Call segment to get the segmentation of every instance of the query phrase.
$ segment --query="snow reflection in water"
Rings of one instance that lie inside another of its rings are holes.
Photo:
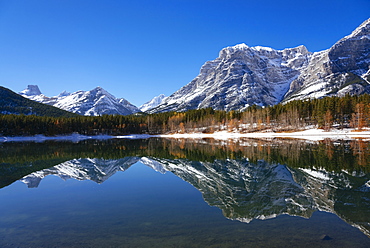
[[[270,162],[250,156],[240,156],[226,148],[229,158],[216,155],[211,156],[204,151],[215,146],[189,148],[190,143],[179,142],[162,144],[158,139],[154,145],[147,141],[130,145],[130,141],[99,142],[92,145],[102,151],[122,150],[137,155],[114,159],[102,158],[75,158],[29,174],[19,179],[30,187],[39,187],[29,191],[18,182],[0,190],[1,212],[0,232],[9,238],[0,240],[0,244],[5,246],[36,247],[51,244],[58,246],[98,246],[104,244],[110,246],[150,246],[154,242],[159,245],[198,246],[213,246],[225,247],[245,245],[274,246],[292,245],[296,242],[302,247],[315,245],[330,245],[366,247],[370,240],[357,229],[369,236],[369,213],[370,200],[368,188],[369,174],[364,172],[329,172],[325,169],[290,167],[278,162]],[[284,144],[262,144],[249,147],[260,152],[270,147],[270,156]],[[70,180],[65,182],[47,175],[57,175],[64,179],[72,178],[82,181]],[[250,223],[233,222],[220,217],[219,208],[226,218]],[[186,153],[202,158],[198,160],[185,158]],[[68,144],[52,144],[65,150]],[[340,219],[358,228],[353,228]],[[152,156],[156,152],[163,156]],[[33,144],[28,147],[37,146],[41,144]]]

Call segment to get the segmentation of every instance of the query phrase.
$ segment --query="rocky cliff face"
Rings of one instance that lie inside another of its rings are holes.
[[[336,173],[317,169],[294,169],[284,165],[268,163],[262,159],[255,163],[251,163],[248,159],[240,160],[216,160],[212,162],[199,162],[183,160],[172,160],[151,158],[150,164],[161,164],[165,170],[170,171],[179,177],[188,182],[202,192],[205,201],[212,206],[216,206],[222,210],[225,217],[245,222],[249,222],[255,219],[268,219],[284,214],[309,218],[316,211],[324,211],[334,213],[350,224],[358,228],[370,237],[370,226],[367,218],[362,216],[370,211],[368,211],[370,204],[370,182],[367,175],[362,174],[356,175],[351,175],[345,172]]]
[[[370,73],[370,19],[362,24],[350,35],[343,38],[329,49],[321,52],[311,53],[303,46],[281,50],[263,47],[252,47],[242,44],[222,49],[218,58],[203,65],[198,76],[188,84],[164,100],[162,104],[148,112],[182,111],[210,107],[225,110],[242,110],[251,105],[257,104],[261,106],[272,105],[297,99],[317,98],[326,96],[369,93]]]
[[[299,76],[299,72],[301,68],[307,65],[310,54],[304,46],[279,51],[270,48],[262,47],[249,47],[244,44],[224,48],[220,53],[218,58],[203,65],[197,78],[170,96],[152,112],[179,111],[211,107],[215,109],[231,110],[236,109],[242,109],[254,104],[263,105],[273,105],[279,103],[289,88],[291,82]]]
[[[370,92],[369,86],[370,82],[370,19],[362,24],[349,35],[345,37],[333,45],[330,49],[312,54],[308,64],[300,73],[299,77],[293,81],[288,92],[284,97],[284,101],[299,99],[316,98],[328,96],[343,96],[346,94],[361,94]]]

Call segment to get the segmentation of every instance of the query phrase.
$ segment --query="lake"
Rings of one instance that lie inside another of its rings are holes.
[[[224,141],[209,139],[190,140],[150,138],[134,140],[116,139],[73,142],[60,141],[30,142],[0,142],[0,247],[370,247],[370,144],[367,140],[305,141],[290,139],[244,139]]]

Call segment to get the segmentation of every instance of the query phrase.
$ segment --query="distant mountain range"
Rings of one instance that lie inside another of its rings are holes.
[[[370,19],[368,19],[350,34],[337,42],[329,49],[313,53],[308,51],[306,47],[302,46],[280,50],[260,46],[252,47],[242,44],[222,49],[215,60],[206,62],[201,68],[200,73],[195,79],[168,97],[159,95],[138,108],[123,98],[116,98],[101,87],[88,91],[78,91],[73,93],[63,92],[57,96],[49,97],[43,95],[37,85],[30,85],[19,94],[32,100],[57,107],[64,110],[82,115],[95,116],[107,114],[122,115],[127,115],[139,112],[155,113],[171,111],[183,111],[211,107],[218,110],[243,110],[252,105],[268,106],[295,100],[333,96],[356,95],[370,93]]]
[[[266,106],[298,99],[319,98],[327,96],[342,96],[346,94],[361,94],[370,92],[370,19],[368,19],[349,35],[340,40],[329,49],[319,52],[311,53],[303,46],[278,50],[266,47],[252,47],[242,44],[222,49],[218,56],[215,60],[206,62],[202,67],[198,76],[188,84],[168,97],[159,105],[147,112],[153,113],[171,111],[185,111],[191,109],[197,109],[209,107],[220,110],[242,110],[252,105]]]
[[[28,85],[27,88],[19,93],[21,95],[35,101],[53,106],[70,112],[88,116],[97,116],[106,114],[121,115],[129,115],[140,111],[138,108],[123,98],[116,98],[101,87],[97,87],[89,91],[78,91],[73,93],[63,92],[57,96],[52,97],[48,97],[42,94],[37,85]]]
[[[22,114],[27,115],[50,116],[54,117],[65,116],[78,116],[71,113],[60,109],[55,107],[33,101],[26,98],[6,88],[0,86],[0,114]]]
[[[161,103],[166,96],[162,94],[143,104],[139,108],[132,104],[124,98],[116,98],[111,94],[102,88],[101,87],[97,87],[89,91],[79,91],[71,93],[64,91],[57,96],[52,97],[48,97],[41,93],[40,88],[36,85],[28,85],[26,89],[18,93],[31,100],[46,104],[51,105],[64,110],[86,116],[97,116],[106,114],[121,115],[128,115],[149,110],[155,107]]]
[[[143,112],[145,112],[156,107],[157,106],[162,103],[165,98],[165,96],[164,94],[160,94],[160,95],[155,97],[149,101],[140,106],[139,109]]]

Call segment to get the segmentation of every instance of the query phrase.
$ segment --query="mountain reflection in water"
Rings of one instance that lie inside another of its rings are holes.
[[[3,187],[17,180],[21,180],[30,187],[37,187],[41,180],[48,175],[56,175],[64,179],[91,180],[101,184],[117,172],[126,170],[135,163],[140,162],[162,173],[171,172],[199,190],[208,204],[220,208],[226,218],[247,222],[255,219],[268,219],[284,214],[309,218],[316,210],[334,213],[370,237],[370,182],[369,143],[361,140],[343,141],[327,141],[310,143],[297,140],[256,140],[244,139],[237,142],[229,141],[201,140],[196,141],[184,140],[148,139],[150,140],[126,140],[86,141],[78,143],[49,142],[41,143],[1,143],[1,165],[0,182],[4,183]]]

